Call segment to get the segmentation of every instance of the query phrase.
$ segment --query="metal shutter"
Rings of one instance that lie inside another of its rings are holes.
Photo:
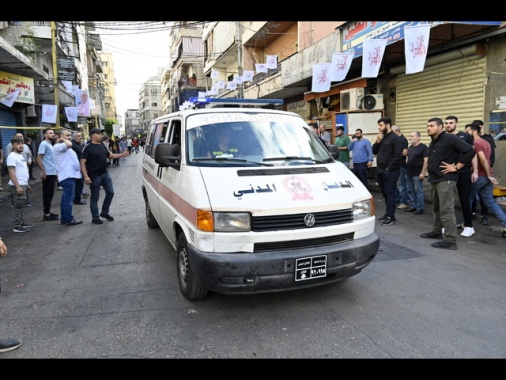
[[[397,75],[396,123],[401,128],[401,132],[407,137],[411,131],[419,131],[421,135],[421,141],[427,145],[430,141],[426,129],[427,121],[433,117],[439,117],[444,120],[446,116],[452,115],[457,116],[459,121],[458,130],[463,131],[466,124],[478,119],[484,120],[484,104],[486,77],[485,69],[486,57],[478,55],[472,55],[427,67],[423,72],[413,74],[401,74]]]
[[[0,128],[2,144],[2,148],[5,155],[6,151],[6,146],[11,142],[11,138],[16,134],[17,130],[13,128]],[[15,114],[4,110],[0,110],[0,126],[16,126]],[[5,159],[6,161],[6,156]]]

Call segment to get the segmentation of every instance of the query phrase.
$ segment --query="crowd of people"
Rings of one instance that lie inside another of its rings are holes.
[[[431,140],[429,145],[422,143],[420,130],[411,132],[407,138],[401,132],[401,128],[393,123],[389,117],[383,117],[378,120],[378,133],[373,144],[363,137],[363,130],[357,129],[351,138],[344,133],[344,126],[336,127],[336,136],[333,144],[329,139],[328,131],[314,126],[314,131],[327,146],[334,144],[339,153],[338,160],[351,169],[366,187],[369,187],[367,169],[373,166],[373,156],[376,156],[378,186],[385,201],[385,214],[378,219],[382,226],[393,225],[396,221],[396,211],[401,210],[416,216],[425,213],[425,196],[424,183],[428,182],[432,204],[433,222],[431,231],[420,235],[422,238],[439,239],[430,245],[436,248],[457,250],[457,234],[468,239],[476,233],[472,221],[477,219],[476,212],[479,203],[481,214],[481,225],[489,226],[489,209],[493,212],[503,228],[500,237],[506,237],[506,215],[493,196],[493,187],[499,183],[493,176],[496,146],[493,137],[483,132],[484,121],[476,120],[466,125],[464,132],[458,130],[458,117],[451,115],[443,119],[436,117],[429,119],[426,126],[426,131]],[[458,218],[455,209],[455,193],[457,193],[461,211]]]
[[[52,128],[43,129],[43,139],[39,145],[36,156],[21,132],[16,133],[6,148],[6,156],[0,148],[0,163],[5,169],[8,176],[8,190],[11,195],[11,201],[13,212],[13,232],[20,233],[27,233],[34,225],[24,221],[24,209],[33,205],[29,197],[31,189],[29,181],[35,179],[30,169],[37,165],[40,171],[40,177],[42,185],[42,221],[60,221],[60,225],[73,226],[84,223],[74,218],[72,210],[74,205],[87,205],[85,198],[90,197],[90,208],[93,224],[103,224],[101,217],[113,222],[114,218],[108,213],[114,194],[111,177],[108,173],[108,160],[113,160],[119,167],[119,158],[128,156],[130,152],[127,148],[127,138],[117,139],[119,145],[111,150],[109,145],[103,144],[103,139],[109,139],[100,129],[91,129],[89,141],[84,141],[83,133],[79,131],[75,132],[65,129],[56,130]],[[59,207],[59,213],[53,212],[53,201],[56,187],[62,191]],[[102,187],[106,193],[99,213],[98,208],[99,194]],[[83,184],[89,185],[90,193],[85,192]],[[119,144],[121,140],[125,140],[123,144]],[[137,149],[141,144],[136,143]],[[137,137],[133,138],[138,142]]]

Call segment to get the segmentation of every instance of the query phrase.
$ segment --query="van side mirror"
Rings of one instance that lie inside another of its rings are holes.
[[[169,143],[159,143],[155,148],[155,156],[154,158],[156,163],[161,167],[171,167],[178,168],[180,167],[181,155],[180,153],[181,149],[179,144],[175,144],[173,145]]]

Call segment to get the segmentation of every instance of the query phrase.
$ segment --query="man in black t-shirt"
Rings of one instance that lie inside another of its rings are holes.
[[[107,163],[109,158],[114,159],[118,159],[129,155],[128,149],[122,153],[112,153],[102,142],[102,133],[99,129],[95,128],[90,131],[91,142],[83,148],[80,160],[81,170],[85,183],[90,186],[90,209],[92,216],[92,223],[97,224],[104,224],[100,217],[102,217],[110,221],[115,219],[109,214],[109,210],[114,194],[112,179],[107,170]],[[106,194],[99,215],[98,208],[98,204],[100,189],[102,186]]]
[[[462,229],[461,237],[471,237],[475,232],[472,221],[473,217],[472,212],[471,203],[469,198],[472,184],[471,179],[472,168],[473,164],[467,164],[460,169],[459,170],[457,184],[457,190],[462,211],[463,217],[463,222],[458,224],[457,228]],[[458,118],[455,116],[446,116],[444,123],[446,132],[456,136],[463,140],[471,146],[474,146],[473,140],[472,136],[467,133],[457,130],[458,122]],[[475,161],[474,165],[477,165],[477,161]],[[477,160],[476,156],[473,160]]]

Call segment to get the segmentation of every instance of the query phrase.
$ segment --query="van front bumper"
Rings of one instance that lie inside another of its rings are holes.
[[[366,237],[350,241],[318,247],[256,253],[235,253],[203,252],[188,244],[189,263],[199,285],[208,290],[223,294],[246,294],[285,291],[312,287],[339,281],[357,274],[373,260],[379,249],[380,237],[374,233]],[[297,259],[316,258],[325,256],[326,265],[325,276],[306,279],[296,281],[296,263]]]

